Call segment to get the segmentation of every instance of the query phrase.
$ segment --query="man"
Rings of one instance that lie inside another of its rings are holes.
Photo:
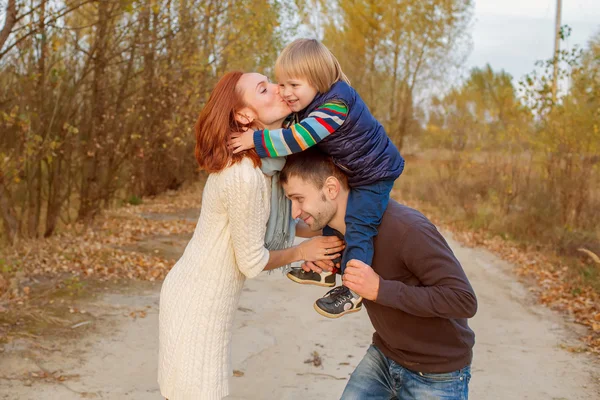
[[[349,261],[342,279],[345,286],[362,296],[370,319],[375,329],[372,345],[351,376],[342,396],[342,400],[383,399],[467,399],[474,334],[466,321],[475,315],[477,304],[474,292],[459,262],[437,228],[422,214],[391,199],[374,242],[375,253],[372,267],[357,260]],[[302,219],[312,230],[318,231],[328,226],[344,235],[346,207],[349,191],[345,175],[332,163],[329,157],[315,149],[289,157],[279,178],[287,195],[291,200],[293,217]],[[307,274],[331,268],[323,264],[308,264],[303,267]],[[336,287],[328,296],[331,302],[352,301],[339,293]]]

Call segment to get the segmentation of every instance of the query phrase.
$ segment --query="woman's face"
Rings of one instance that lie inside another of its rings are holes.
[[[243,109],[240,112],[263,124],[268,129],[280,129],[284,119],[292,112],[287,103],[280,97],[278,85],[269,82],[268,78],[261,74],[257,73],[244,73],[238,82],[237,87],[241,91],[244,102],[250,106]]]

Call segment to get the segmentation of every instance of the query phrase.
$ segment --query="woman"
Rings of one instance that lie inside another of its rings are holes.
[[[159,364],[158,379],[162,395],[171,400],[184,400],[221,399],[229,394],[228,378],[232,373],[230,361],[230,346],[233,318],[245,279],[257,276],[261,271],[273,269],[297,261],[331,260],[339,256],[344,244],[336,237],[316,237],[288,249],[269,251],[264,247],[264,239],[269,211],[270,185],[260,169],[260,157],[252,150],[235,156],[227,145],[232,133],[237,132],[242,128],[279,128],[291,111],[279,95],[278,86],[268,82],[267,78],[257,73],[232,72],[225,75],[215,87],[196,124],[196,157],[200,167],[210,173],[203,192],[201,214],[193,236],[180,259],[166,277],[160,294],[159,335]]]

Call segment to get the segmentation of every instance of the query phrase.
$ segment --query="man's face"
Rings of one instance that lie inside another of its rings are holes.
[[[327,196],[325,190],[317,188],[315,184],[299,177],[291,176],[283,187],[287,197],[292,201],[292,218],[300,218],[308,225],[311,230],[316,231],[323,229],[333,218],[337,209],[337,204]]]

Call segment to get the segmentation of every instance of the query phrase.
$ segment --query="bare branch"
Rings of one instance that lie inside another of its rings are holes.
[[[17,17],[17,13],[16,0],[8,0],[7,10],[6,15],[4,26],[0,32],[0,50],[2,49],[10,34],[13,28],[16,23]],[[1,60],[1,54],[0,57]]]

